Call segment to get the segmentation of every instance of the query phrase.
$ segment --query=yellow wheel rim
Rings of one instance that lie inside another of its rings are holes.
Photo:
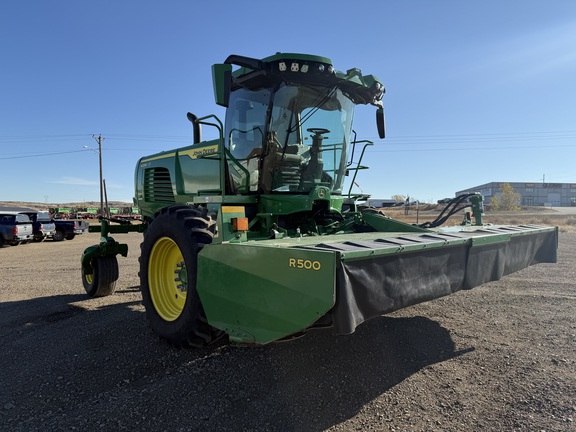
[[[174,321],[179,317],[184,308],[186,300],[187,284],[186,269],[183,256],[177,244],[171,239],[167,237],[161,237],[154,245],[151,251],[148,269],[148,281],[149,289],[153,304],[157,313],[166,321]]]
[[[92,284],[93,282],[93,274],[84,274],[84,277],[87,283],[88,284]]]

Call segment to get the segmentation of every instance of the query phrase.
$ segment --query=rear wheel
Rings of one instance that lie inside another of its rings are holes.
[[[55,234],[53,236],[53,241],[60,241],[64,240],[65,235],[63,230],[56,230]]]
[[[116,256],[94,256],[91,261],[91,265],[93,270],[91,274],[85,272],[84,268],[82,268],[82,279],[83,285],[87,293],[91,297],[101,297],[110,295],[114,293],[116,286],[116,282],[119,275],[118,262]]]
[[[162,210],[150,224],[141,246],[140,269],[141,290],[147,317],[151,327],[156,334],[170,343],[181,347],[204,346],[214,341],[219,332],[208,324],[196,287],[197,265],[197,256],[202,247],[212,242],[215,224],[207,215],[205,209],[198,207],[174,206]]]
[[[65,235],[65,239],[67,240],[71,240],[74,239],[75,235],[75,233],[73,233]]]

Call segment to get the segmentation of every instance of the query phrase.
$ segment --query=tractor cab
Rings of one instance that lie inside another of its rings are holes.
[[[308,194],[320,185],[330,194],[341,195],[351,144],[353,112],[356,103],[370,103],[379,107],[379,129],[383,138],[384,128],[381,101],[384,90],[383,85],[371,75],[363,77],[358,69],[352,69],[345,74],[335,71],[329,59],[314,56],[278,53],[274,56],[261,60],[231,55],[224,64],[213,66],[216,99],[219,104],[227,107],[224,137],[230,184],[235,193],[286,194]],[[232,73],[232,64],[241,68]]]

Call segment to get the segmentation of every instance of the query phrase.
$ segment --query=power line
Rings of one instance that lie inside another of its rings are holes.
[[[39,135],[35,136],[0,136],[0,143],[16,143],[20,144],[24,143],[59,142],[73,142],[84,141],[88,135]]]
[[[567,130],[569,131],[550,131],[528,132],[512,132],[490,133],[483,133],[461,134],[451,134],[413,135],[407,135],[399,137],[411,139],[416,138],[424,138],[428,139],[437,138],[443,139],[451,137],[459,138],[466,137],[490,137],[513,136],[528,136],[532,135],[543,136],[547,136],[561,134],[566,134],[572,136],[576,135],[576,131]]]
[[[22,135],[18,136],[14,135],[6,135],[4,136],[0,135],[0,141],[41,141],[66,140],[83,140],[87,137],[90,137],[94,134],[78,134],[74,135]],[[191,136],[177,135],[156,135],[150,134],[146,135],[132,134],[107,134],[107,139],[112,138],[116,138],[130,140],[147,139],[168,140],[190,140]]]
[[[460,142],[509,141],[516,141],[546,139],[565,139],[576,138],[576,131],[544,131],[540,132],[515,132],[493,133],[463,134],[443,134],[421,135],[388,136],[385,141],[389,142],[393,141],[419,143],[417,142],[454,141]],[[142,134],[107,134],[107,139],[138,140],[183,141],[190,141],[190,136],[172,135]],[[18,136],[12,135],[0,136],[0,140],[50,140],[66,138],[85,138],[94,134],[62,134],[58,135],[28,135]],[[375,137],[365,137],[370,139]]]
[[[546,140],[563,140],[576,139],[576,133],[570,134],[532,134],[528,135],[500,134],[473,135],[419,136],[389,136],[384,140],[374,137],[366,137],[366,139],[374,140],[391,145],[396,143],[404,145],[421,145],[441,143],[462,143],[507,142],[539,141]]]
[[[452,151],[475,151],[498,150],[514,150],[537,149],[562,148],[576,148],[576,142],[575,144],[561,145],[553,145],[523,146],[509,146],[487,147],[467,147],[445,148],[408,149],[406,148],[398,149],[381,149],[368,148],[366,152],[373,153],[386,153],[409,152],[429,152]]]
[[[58,155],[76,153],[82,152],[86,152],[88,150],[72,150],[74,151],[56,152],[44,153],[34,154],[28,155],[18,156],[0,157],[0,160],[19,159],[30,158],[34,158],[41,157]]]
[[[367,150],[371,153],[405,153],[457,151],[508,150],[542,149],[553,148],[575,148],[576,144],[525,145],[504,145],[480,146],[471,147],[466,144],[479,143],[504,143],[551,140],[566,140],[576,139],[576,131],[548,131],[546,132],[524,132],[442,135],[420,135],[387,137],[385,141],[377,139],[378,147],[372,147]],[[0,136],[0,142],[13,141],[15,146],[27,142],[74,141],[84,141],[86,137],[95,135],[91,134],[56,134],[52,135],[44,135]],[[191,144],[190,137],[173,135],[131,134],[109,134],[106,138],[118,141],[161,142]],[[26,159],[77,153],[88,151],[84,149],[48,152],[8,153],[0,154],[0,160]],[[105,151],[154,151],[156,150],[143,147],[125,148],[113,147]],[[459,147],[438,147],[437,144],[459,144]],[[433,144],[437,147],[421,147]],[[5,143],[3,147],[10,146],[10,143]],[[392,148],[395,146],[402,146],[402,148]]]

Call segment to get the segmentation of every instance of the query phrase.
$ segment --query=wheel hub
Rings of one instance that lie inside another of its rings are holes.
[[[177,276],[173,279],[176,283],[176,288],[180,290],[184,294],[188,289],[186,268],[184,261],[180,261],[182,262],[177,263],[174,272]]]

